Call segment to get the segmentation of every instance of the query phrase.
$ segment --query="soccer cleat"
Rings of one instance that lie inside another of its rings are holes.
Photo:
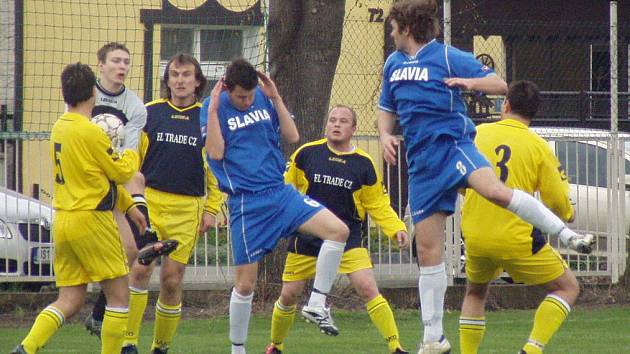
[[[85,318],[84,323],[86,329],[90,334],[91,335],[95,335],[99,340],[101,337],[102,321],[95,320],[92,316],[92,313],[89,313],[87,317]]]
[[[153,348],[151,354],[167,354],[168,350],[168,348],[164,347],[160,348]]]
[[[308,322],[312,323],[317,325],[322,333],[332,336],[336,336],[339,334],[339,330],[335,325],[330,313],[330,308],[322,307],[321,308],[315,307],[304,306],[301,312],[302,317]]]
[[[138,351],[136,345],[130,344],[129,344],[122,347],[121,354],[138,354]]]
[[[569,248],[583,254],[589,254],[592,252],[592,248],[595,242],[595,237],[591,234],[578,235],[580,234],[574,236],[569,239],[568,244]]]
[[[449,354],[451,351],[451,346],[448,340],[442,335],[438,342],[426,342],[421,344],[417,353],[418,354]]]
[[[271,343],[266,349],[264,354],[282,354],[282,351],[277,348],[274,343]]]
[[[173,252],[177,247],[179,243],[177,240],[171,240],[169,239],[152,243],[148,245],[141,249],[138,253],[137,259],[139,264],[147,266],[151,264],[157,258],[162,255],[167,255]],[[156,249],[155,246],[161,243],[161,247]]]
[[[398,348],[391,354],[409,354],[409,352],[404,350],[405,349],[400,348]]]
[[[24,346],[20,344],[21,345],[16,346],[10,354],[28,354],[24,348]]]

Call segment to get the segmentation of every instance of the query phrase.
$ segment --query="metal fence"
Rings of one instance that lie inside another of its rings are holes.
[[[547,139],[566,169],[570,183],[572,200],[576,209],[576,219],[571,225],[577,232],[596,234],[595,251],[590,255],[579,255],[563,246],[556,237],[549,237],[549,243],[559,251],[577,276],[600,276],[615,284],[624,271],[626,266],[626,244],[630,226],[626,204],[630,202],[630,177],[626,185],[626,179],[630,174],[630,151],[624,147],[630,146],[630,136],[613,137],[607,131],[582,130],[574,129],[570,132],[559,128],[535,128],[537,132]],[[50,227],[52,212],[47,203],[3,189],[0,193],[0,282],[50,282],[54,280],[52,269],[52,237]],[[234,270],[231,252],[231,239],[226,217],[219,217],[219,224],[199,239],[188,266],[184,282],[187,288],[225,288],[231,285]],[[416,284],[419,271],[410,249],[401,251],[368,219],[367,245],[374,265],[375,274],[381,286],[410,286]],[[459,205],[456,213],[446,221],[445,240],[447,274],[451,284],[465,277],[463,256],[464,246],[461,237]],[[407,209],[406,185],[407,177],[403,163],[394,169],[383,164],[386,185],[392,196],[392,205],[412,231],[413,227]],[[4,139],[2,146],[15,146],[19,149],[40,149],[48,146],[46,139],[25,141],[18,139]],[[362,136],[356,138],[355,143],[371,153],[376,161],[380,161],[378,138]],[[38,192],[44,196],[49,193],[50,189],[40,187]],[[154,272],[153,285],[157,284],[159,272]]]

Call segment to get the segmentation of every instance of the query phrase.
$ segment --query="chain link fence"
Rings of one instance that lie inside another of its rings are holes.
[[[17,199],[32,202],[40,208],[20,220],[6,219],[7,227],[0,225],[0,274],[13,274],[41,276],[27,269],[42,268],[46,238],[45,208],[51,201],[52,171],[47,137],[53,123],[65,109],[60,93],[59,75],[64,65],[78,61],[90,64],[98,72],[96,50],[109,41],[125,42],[131,53],[131,68],[125,84],[146,102],[160,97],[164,67],[170,56],[178,51],[191,52],[200,62],[211,86],[224,72],[227,63],[235,56],[243,56],[262,69],[267,67],[267,40],[268,0],[119,0],[102,3],[84,0],[5,0],[0,3],[0,108],[0,186],[23,194]],[[544,100],[536,125],[572,129],[579,127],[610,129],[610,48],[608,2],[519,1],[455,0],[451,2],[452,44],[473,53],[483,63],[491,67],[509,82],[522,79],[534,80],[542,88]],[[341,53],[334,78],[330,104],[347,104],[355,108],[359,117],[356,144],[369,152],[382,170],[396,210],[403,216],[407,198],[405,169],[390,169],[382,163],[375,125],[382,67],[385,58],[394,49],[385,20],[392,0],[347,0],[345,8]],[[230,261],[228,230],[220,228],[201,240],[193,259],[196,274],[221,274]],[[619,128],[630,131],[628,92],[630,37],[630,6],[619,2]],[[389,274],[416,274],[409,256],[397,251],[375,231],[376,242],[371,242],[375,263]],[[465,93],[469,114],[478,123],[499,118],[502,97]],[[9,257],[10,243],[20,238],[29,242],[17,261]],[[458,236],[454,233],[451,250],[453,273],[461,275],[458,264]],[[624,259],[625,239],[614,238],[618,256]],[[16,209],[20,203],[7,197],[4,202],[5,210]],[[589,139],[569,131],[566,135],[575,142]],[[605,186],[609,203],[614,182],[611,178]],[[611,155],[606,157],[604,167],[611,168]],[[622,143],[615,156],[625,156]],[[611,275],[611,265],[601,269]],[[628,234],[624,225],[620,234]],[[577,174],[572,182],[579,184]]]

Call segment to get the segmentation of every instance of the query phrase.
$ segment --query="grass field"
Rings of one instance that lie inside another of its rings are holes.
[[[561,329],[547,347],[546,354],[613,354],[630,353],[630,307],[613,307],[602,309],[578,309],[572,313]],[[365,312],[338,312],[333,313],[342,333],[337,337],[327,337],[318,333],[312,325],[302,322],[297,318],[285,346],[285,354],[325,354],[348,353],[356,354],[387,353],[386,346]],[[169,354],[202,353],[229,353],[228,326],[227,315],[206,320],[192,319],[182,321]],[[509,310],[487,313],[488,327],[480,353],[516,354],[529,333],[534,311]],[[99,343],[95,337],[90,337],[78,322],[63,327],[41,353],[98,353]],[[415,349],[420,333],[420,325],[417,311],[395,311],[403,344],[409,350]],[[249,354],[261,354],[268,343],[270,316],[253,316],[247,346]],[[28,327],[13,328],[1,327],[0,332],[0,353],[7,353],[27,334]],[[453,353],[459,353],[457,324],[459,312],[447,313],[444,323],[447,335],[454,347]],[[152,332],[152,321],[143,325],[140,345],[141,353],[148,353]]]

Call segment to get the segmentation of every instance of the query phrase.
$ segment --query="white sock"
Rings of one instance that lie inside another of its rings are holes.
[[[246,351],[244,345],[236,345],[232,344],[231,350],[231,354],[246,354]]]
[[[230,324],[230,339],[233,344],[237,344],[236,346],[232,345],[232,354],[245,353],[244,345],[247,338],[249,321],[251,312],[253,293],[245,296],[240,294],[233,288],[231,296],[229,312]],[[237,351],[235,351],[235,347],[240,347]]]
[[[564,245],[567,245],[569,241],[572,237],[576,235],[576,233],[572,230],[566,227],[563,229],[562,229],[558,236],[559,236],[559,238]]]
[[[553,235],[559,235],[565,228],[572,236],[576,234],[565,226],[563,221],[559,218],[537,199],[527,193],[514,189],[512,199],[506,208],[514,213],[524,220],[543,232]]]
[[[421,303],[421,315],[424,328],[424,342],[435,342],[439,340],[443,334],[443,327],[442,323],[443,315],[444,299],[447,287],[447,279],[445,269],[445,262],[435,266],[420,267],[419,288],[419,292]]]
[[[326,295],[329,293],[336,278],[338,270],[345,246],[345,243],[329,240],[325,240],[322,245],[317,258],[316,269],[316,273],[314,281],[314,289],[311,293],[308,304],[309,307],[322,307],[325,305]]]

